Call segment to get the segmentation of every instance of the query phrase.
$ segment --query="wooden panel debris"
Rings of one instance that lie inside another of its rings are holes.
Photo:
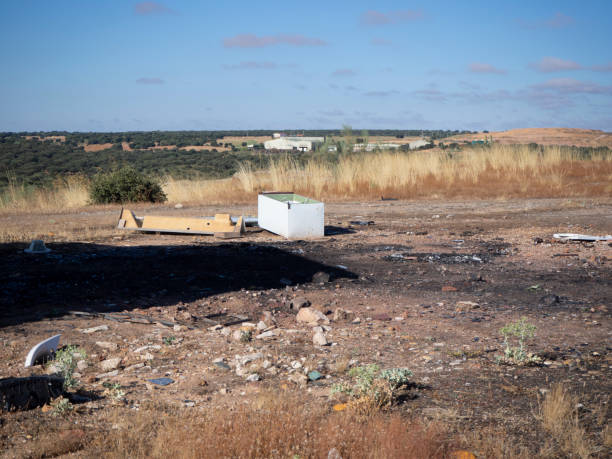
[[[241,215],[234,224],[229,214],[216,214],[213,219],[208,218],[188,217],[156,216],[149,216],[137,217],[133,212],[128,209],[122,209],[117,226],[118,229],[149,232],[156,232],[186,234],[211,235],[222,235],[223,238],[234,237],[239,237],[243,235],[245,231],[245,226],[244,219]]]

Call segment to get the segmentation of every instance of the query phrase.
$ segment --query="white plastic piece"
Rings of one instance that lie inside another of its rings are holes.
[[[290,239],[315,238],[324,236],[324,203],[292,193],[263,193],[258,196],[258,225],[262,228]]]
[[[32,240],[31,244],[30,245],[27,249],[23,249],[25,253],[34,254],[45,254],[51,252],[51,249],[47,248],[42,240]]]
[[[586,235],[582,234],[566,233],[557,233],[552,236],[556,239],[567,240],[596,242],[597,241],[605,241],[612,240],[612,235],[600,236]]]
[[[39,343],[32,348],[31,349],[28,354],[25,361],[25,367],[29,367],[33,366],[36,361],[41,357],[51,354],[56,351],[60,341],[61,334],[58,334],[47,339]]]

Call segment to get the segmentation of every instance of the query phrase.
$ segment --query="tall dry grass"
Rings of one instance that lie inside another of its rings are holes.
[[[110,421],[119,428],[104,434],[89,446],[90,451],[105,451],[105,457],[118,458],[164,457],[187,458],[294,458],[353,457],[419,459],[449,457],[450,445],[443,427],[436,424],[427,425],[406,419],[399,415],[374,414],[365,421],[344,413],[335,413],[324,407],[307,407],[301,399],[272,394],[265,402],[240,407],[232,411],[222,408],[211,408],[204,413],[192,414],[156,407],[142,409],[139,413],[127,416],[120,412]],[[339,455],[328,455],[334,448]]]
[[[28,212],[33,210],[41,212],[50,211],[48,212],[85,206],[88,200],[88,180],[81,176],[70,176],[56,179],[51,187],[37,188],[33,188],[21,183],[13,176],[8,174],[8,184],[4,191],[0,193],[0,213],[13,212]]]
[[[591,197],[612,196],[612,152],[595,153],[588,159],[582,158],[575,150],[554,146],[544,147],[541,151],[522,146],[496,144],[488,148],[471,149],[455,153],[438,150],[430,150],[406,153],[398,152],[347,155],[336,161],[316,160],[300,163],[292,156],[282,156],[272,160],[265,170],[255,170],[250,163],[242,163],[233,177],[219,180],[165,178],[163,187],[170,203],[207,204],[252,203],[258,192],[265,190],[292,191],[323,200],[378,199],[382,196],[404,199],[551,197]],[[84,206],[87,202],[87,180],[78,176],[56,181],[55,186],[44,190],[30,190],[13,180],[0,196],[0,213],[14,211],[54,211]]]
[[[593,443],[580,423],[577,405],[579,400],[560,384],[556,384],[549,391],[540,406],[538,416],[544,429],[551,434],[556,444],[550,448],[551,456],[562,455],[584,459],[591,457],[595,450]]]
[[[260,189],[292,190],[318,198],[331,199],[394,197],[398,198],[499,197],[607,196],[612,195],[612,155],[608,153],[595,154],[589,159],[580,158],[576,152],[558,147],[547,147],[542,151],[535,151],[526,146],[495,145],[490,148],[475,149],[451,154],[439,150],[409,153],[395,152],[345,156],[336,163],[311,161],[302,166],[294,158],[284,157],[274,160],[266,171],[256,172],[243,168],[238,174],[244,191],[248,193]]]

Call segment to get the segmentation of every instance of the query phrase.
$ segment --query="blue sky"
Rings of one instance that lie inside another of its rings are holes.
[[[574,127],[612,130],[612,1],[411,1],[209,2],[193,0],[131,2],[126,0],[2,0],[0,8],[0,131],[53,130],[83,131],[338,128],[345,124],[360,128],[503,130],[520,127]]]

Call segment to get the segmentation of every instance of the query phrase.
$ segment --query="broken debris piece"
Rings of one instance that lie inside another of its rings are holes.
[[[27,356],[25,362],[25,367],[30,367],[39,361],[44,357],[52,355],[57,349],[60,340],[61,334],[58,334],[47,339],[43,341],[32,347]]]
[[[148,381],[156,385],[165,386],[166,386],[174,382],[174,380],[170,378],[163,377],[161,378],[149,379]]]

